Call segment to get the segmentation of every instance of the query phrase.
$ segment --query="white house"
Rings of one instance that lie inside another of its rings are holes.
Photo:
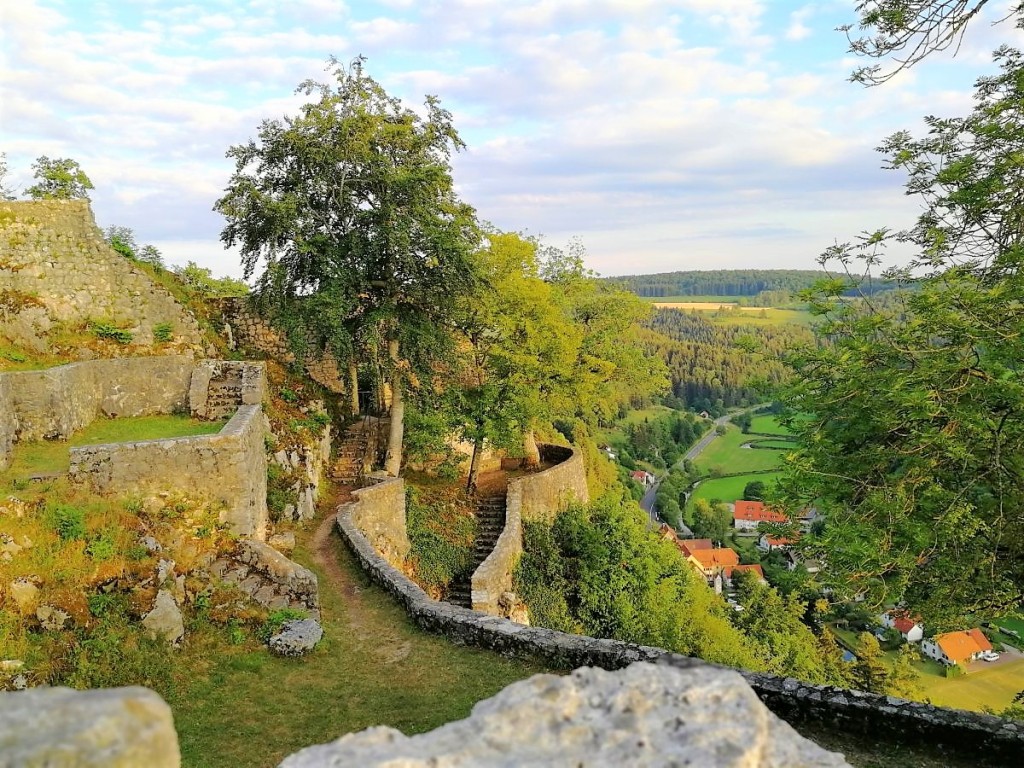
[[[991,645],[979,628],[969,630],[946,633],[921,641],[921,650],[925,655],[942,663],[949,665],[962,663],[976,659],[984,653],[992,651]]]
[[[920,641],[923,636],[923,626],[913,618],[911,618],[908,612],[904,610],[895,609],[884,613],[880,616],[881,623],[884,627],[894,629],[900,633],[904,640],[908,643],[912,643]]]

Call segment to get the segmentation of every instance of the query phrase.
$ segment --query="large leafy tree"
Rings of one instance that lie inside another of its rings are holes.
[[[1003,49],[996,54],[1003,72],[978,82],[975,110],[963,119],[928,118],[929,134],[920,140],[899,132],[882,145],[892,167],[908,173],[907,191],[921,200],[924,210],[913,228],[899,233],[876,232],[855,243],[832,247],[821,260],[857,272],[878,266],[881,249],[893,238],[915,247],[917,256],[909,267],[889,273],[914,284],[890,302],[867,298],[851,304],[835,301],[842,280],[822,286],[814,304],[826,319],[820,333],[829,343],[803,350],[791,360],[798,377],[788,403],[809,417],[795,423],[804,444],[785,485],[793,508],[816,502],[828,511],[828,521],[821,536],[806,539],[828,559],[828,572],[837,595],[863,593],[873,605],[904,600],[937,629],[1018,607],[1024,578],[1024,304],[1024,61],[1018,51]]]
[[[27,188],[24,193],[33,199],[89,199],[88,191],[94,188],[91,181],[75,160],[68,158],[51,158],[41,155],[32,165],[37,183]]]
[[[289,330],[300,347],[310,344],[353,362],[357,343],[386,364],[391,390],[391,423],[386,470],[397,475],[401,464],[405,384],[423,357],[412,353],[438,349],[452,304],[475,280],[471,255],[477,239],[474,212],[455,195],[450,165],[451,154],[464,146],[446,112],[435,97],[426,97],[423,116],[405,107],[363,72],[360,59],[348,70],[331,60],[334,83],[303,82],[297,91],[312,98],[295,116],[263,122],[256,138],[227,151],[237,164],[225,194],[215,206],[228,220],[220,238],[227,245],[239,245],[247,279],[264,266],[254,293]]]

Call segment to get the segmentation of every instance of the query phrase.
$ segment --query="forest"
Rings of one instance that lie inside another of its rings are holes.
[[[785,293],[794,298],[799,292],[809,289],[825,275],[819,270],[796,270],[782,269],[762,270],[753,269],[749,270],[724,270],[684,271],[615,277],[609,280],[641,297],[747,297],[754,297],[765,292]],[[865,292],[870,293],[892,289],[896,283],[883,279],[873,281],[861,289]]]

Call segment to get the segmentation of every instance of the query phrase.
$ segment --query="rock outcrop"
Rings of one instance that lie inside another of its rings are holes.
[[[402,767],[434,766],[609,765],[652,766],[678,765],[747,768],[790,768],[794,766],[847,766],[846,760],[811,743],[766,709],[737,673],[707,667],[685,671],[639,663],[615,673],[591,668],[578,669],[569,676],[539,675],[510,686],[496,696],[477,704],[468,718],[411,738],[392,728],[377,727],[343,737],[329,744],[307,748],[285,759],[279,768],[325,768],[345,765]]]
[[[0,768],[139,768],[179,768],[180,754],[170,709],[156,693],[140,687],[79,692],[66,688],[39,688],[21,692],[0,694]]]
[[[322,638],[323,634],[322,627],[315,619],[305,619],[289,621],[282,626],[281,631],[270,638],[268,645],[271,650],[278,655],[291,657],[300,656],[312,651]]]

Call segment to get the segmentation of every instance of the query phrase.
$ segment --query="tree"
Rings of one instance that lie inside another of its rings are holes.
[[[698,499],[694,502],[693,511],[693,531],[697,536],[711,539],[720,542],[726,538],[732,527],[733,518],[727,505],[720,503],[712,504],[703,499]]]
[[[980,12],[989,0],[862,0],[855,5],[859,16],[857,27],[861,30],[871,30],[873,34],[861,37],[850,36],[853,24],[840,27],[847,35],[851,53],[878,59],[892,56],[897,66],[885,73],[880,64],[859,67],[852,73],[851,80],[869,85],[884,83],[901,71],[914,65],[933,53],[958,48],[968,25]],[[1006,18],[1021,13],[1024,3],[1012,3]]]
[[[907,699],[917,699],[921,693],[920,677],[912,664],[920,659],[920,655],[912,644],[907,643],[901,646],[887,676],[886,685],[886,694]]]
[[[211,269],[199,267],[194,261],[188,261],[186,265],[175,267],[173,271],[180,280],[189,288],[203,294],[216,297],[240,297],[247,296],[249,292],[249,287],[244,281],[229,277],[213,278]]]
[[[34,199],[89,199],[88,191],[95,188],[76,160],[66,158],[56,158],[52,160],[46,156],[41,156],[33,163],[34,177],[38,182],[25,190],[25,194]]]
[[[1019,158],[1024,156],[1024,62],[1019,52],[1004,48],[996,54],[1003,72],[978,81],[975,110],[965,119],[928,118],[929,135],[919,140],[902,131],[883,144],[892,168],[908,172],[907,192],[920,198],[925,208],[914,227],[901,233],[876,232],[853,244],[835,245],[822,256],[822,263],[853,272],[876,269],[885,244],[894,238],[915,248],[918,255],[909,268],[886,273],[913,285],[886,302],[867,295],[842,307],[836,298],[844,280],[827,281],[810,299],[825,321],[818,331],[828,344],[802,350],[789,360],[796,375],[786,402],[810,418],[793,422],[802,445],[783,485],[790,506],[796,510],[821,498],[829,523],[820,537],[807,543],[828,559],[827,580],[838,596],[864,595],[872,607],[903,600],[936,629],[955,627],[968,618],[1002,614],[1020,604],[1024,572],[1024,521],[1017,510],[1024,508],[1024,384],[1019,361],[1024,358],[1024,205],[1024,179]]]
[[[456,197],[450,166],[451,153],[464,147],[447,112],[432,95],[425,99],[425,118],[404,107],[364,72],[359,58],[348,71],[331,58],[332,84],[302,82],[297,92],[316,98],[302,106],[297,116],[262,122],[257,139],[228,149],[236,167],[224,196],[214,206],[228,221],[220,237],[227,246],[240,245],[246,279],[265,263],[255,287],[256,300],[287,330],[297,351],[330,352],[349,363],[354,374],[356,345],[380,362],[391,385],[391,424],[385,469],[395,476],[401,467],[405,384],[419,375],[431,376],[431,363],[450,337],[448,322],[454,301],[471,287],[475,279],[471,254],[478,237],[473,210]]]
[[[138,247],[133,230],[127,227],[113,225],[108,227],[104,231],[104,238],[113,250],[125,257],[131,259],[137,258]]]
[[[742,497],[744,500],[759,501],[764,500],[765,484],[763,481],[753,481],[746,484],[743,491]]]
[[[877,638],[869,632],[863,632],[859,634],[855,652],[858,660],[853,664],[852,673],[854,683],[857,689],[868,692],[881,694],[886,692],[888,673],[882,659],[882,651]]]
[[[6,156],[6,153],[0,153],[0,200],[14,200],[15,198],[12,190],[7,185],[8,168]]]

